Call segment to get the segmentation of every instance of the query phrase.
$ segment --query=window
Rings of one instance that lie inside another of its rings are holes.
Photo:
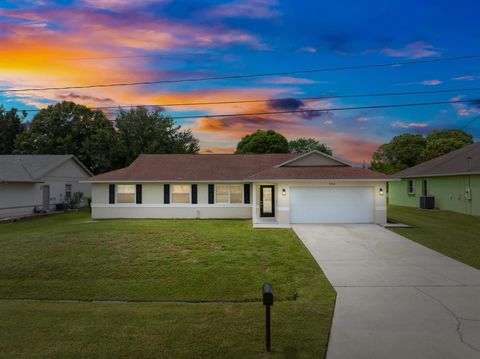
[[[217,185],[215,186],[216,194],[216,203],[221,204],[225,204],[229,203],[228,198],[228,194],[229,186],[227,185]]]
[[[236,204],[239,203],[243,203],[243,185],[239,184],[239,185],[215,185],[216,204],[225,204],[232,203]]]
[[[190,203],[190,198],[191,186],[189,185],[172,185],[172,203],[182,204],[186,204]]]
[[[117,185],[117,203],[135,203],[135,185]]]
[[[410,195],[414,195],[415,193],[415,181],[413,179],[409,179],[407,182],[407,193]]]
[[[230,203],[242,203],[243,201],[243,186],[241,185],[231,185],[230,188]]]
[[[65,187],[65,199],[66,201],[70,201],[72,192],[71,193],[72,189],[72,185],[70,184],[66,184]]]
[[[423,179],[422,182],[422,196],[428,196],[429,194],[428,184],[428,180],[427,179]]]

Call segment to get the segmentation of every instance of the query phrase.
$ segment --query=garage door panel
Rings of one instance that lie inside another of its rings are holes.
[[[292,187],[290,190],[290,215],[291,223],[372,223],[374,220],[374,193],[372,187]]]

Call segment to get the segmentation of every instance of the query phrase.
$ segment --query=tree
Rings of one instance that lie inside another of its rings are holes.
[[[448,153],[469,144],[473,143],[473,136],[461,130],[455,129],[448,129],[446,130],[432,130],[425,138],[421,135],[403,134],[395,137],[388,143],[381,145],[373,155],[370,169],[376,170],[384,173],[391,174],[416,165],[420,163]]]
[[[473,136],[461,130],[455,129],[441,130],[434,130],[428,134],[426,138],[427,142],[427,145],[422,156],[425,161],[435,158],[473,143]]]
[[[318,141],[313,138],[299,138],[289,141],[289,151],[293,153],[307,153],[316,150],[332,156],[332,150],[326,145]]]
[[[239,154],[250,153],[289,153],[289,147],[288,142],[286,138],[280,134],[272,130],[262,131],[264,130],[258,130],[251,134],[244,136],[238,144],[235,153]]]
[[[193,154],[198,153],[199,149],[198,140],[196,140],[190,130],[183,130],[180,126],[176,125],[172,118],[164,115],[158,110],[149,111],[148,109],[142,107],[138,107],[126,111],[121,109],[115,121],[118,130],[119,142],[119,150],[122,166],[127,166],[141,154],[159,154],[168,153]]]
[[[25,125],[21,122],[26,116],[26,112],[18,113],[17,109],[12,109],[8,111],[3,108],[3,106],[0,106],[0,154],[12,154],[14,150],[16,138],[20,134],[24,131]]]
[[[15,147],[15,152],[22,154],[73,154],[88,168],[94,173],[101,173],[115,168],[117,164],[115,150],[117,146],[116,132],[112,124],[101,111],[95,111],[72,102],[64,101],[41,110],[35,115],[28,129],[18,136]]]
[[[421,135],[407,134],[403,134],[394,137],[388,144],[381,145],[377,151],[372,156],[372,161],[370,168],[384,173],[391,174],[415,165],[421,162],[423,152],[426,146],[426,139]]]

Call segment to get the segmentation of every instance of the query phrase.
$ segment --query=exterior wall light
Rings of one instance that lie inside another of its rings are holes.
[[[286,190],[284,187],[282,190],[282,195],[285,196],[286,196]]]
[[[384,191],[383,188],[380,188],[379,191],[379,195],[382,196],[384,195]]]

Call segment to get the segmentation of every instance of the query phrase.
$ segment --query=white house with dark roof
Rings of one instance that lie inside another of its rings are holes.
[[[387,210],[385,191],[387,182],[395,179],[383,174],[359,167],[352,167],[349,163],[317,151],[304,154],[240,154],[222,155],[218,154],[182,155],[171,154],[159,155],[141,155],[128,167],[96,176],[88,180],[92,185],[92,218],[251,218],[255,227],[287,227],[294,223],[385,223]]]
[[[91,194],[91,187],[89,183],[80,182],[92,176],[91,172],[73,155],[0,155],[0,218],[24,216],[32,214],[36,211],[47,212],[55,209],[57,204],[68,203],[74,192],[81,192],[88,198]]]

